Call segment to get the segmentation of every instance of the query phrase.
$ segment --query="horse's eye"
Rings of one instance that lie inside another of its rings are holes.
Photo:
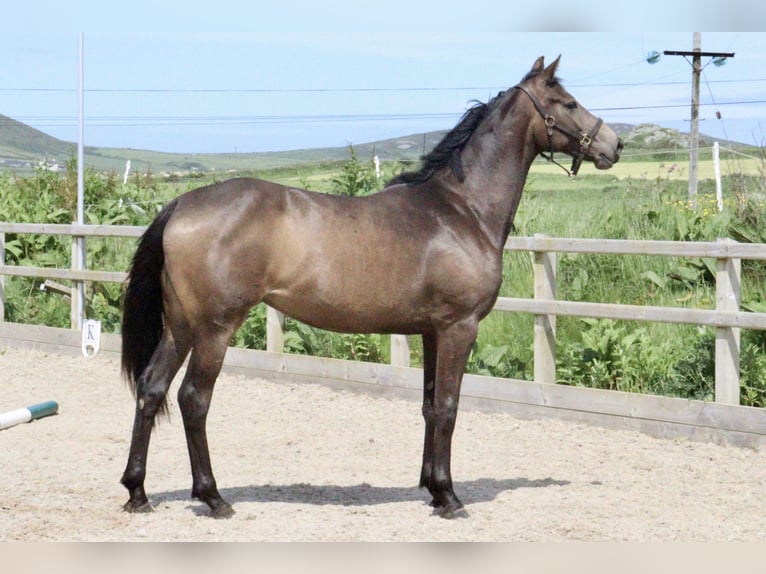
[[[565,104],[564,105],[565,108],[572,111],[576,110],[577,108],[578,107],[576,102],[572,101]]]

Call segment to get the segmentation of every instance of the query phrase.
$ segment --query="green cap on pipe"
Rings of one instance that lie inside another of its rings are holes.
[[[58,406],[57,402],[53,401],[49,401],[37,404],[27,407],[31,414],[32,420],[37,419],[56,414],[58,410]]]

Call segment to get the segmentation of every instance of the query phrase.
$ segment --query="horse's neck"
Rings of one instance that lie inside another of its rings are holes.
[[[520,200],[530,166],[537,153],[526,137],[521,136],[525,131],[519,131],[519,137],[511,138],[501,142],[495,140],[497,136],[496,132],[487,132],[474,139],[464,151],[464,163],[465,179],[460,185],[459,194],[476,214],[481,223],[485,233],[497,247],[502,248],[510,231]]]

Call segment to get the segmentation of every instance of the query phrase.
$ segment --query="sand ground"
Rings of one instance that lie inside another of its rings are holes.
[[[150,447],[146,488],[156,512],[133,516],[120,510],[128,495],[118,482],[126,461],[134,407],[132,396],[120,379],[118,362],[105,356],[88,359],[0,347],[0,413],[51,399],[60,403],[59,415],[0,431],[0,541],[672,541],[766,541],[766,452],[704,443],[655,439],[641,434],[550,420],[520,420],[508,415],[461,410],[453,444],[453,475],[456,491],[466,505],[470,517],[450,522],[431,515],[427,492],[417,489],[423,428],[419,403],[335,391],[319,385],[282,383],[222,374],[218,382],[208,423],[213,466],[221,493],[237,510],[233,519],[213,520],[202,503],[190,499],[191,480],[181,418],[175,400],[176,383],[171,390],[171,418],[155,429]]]

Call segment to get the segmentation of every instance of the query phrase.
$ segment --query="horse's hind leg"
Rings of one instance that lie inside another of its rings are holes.
[[[144,512],[152,510],[144,489],[149,442],[156,415],[164,405],[166,394],[171,383],[189,351],[189,342],[176,339],[170,328],[166,328],[160,342],[149,363],[137,382],[136,407],[129,457],[121,482],[128,489],[130,498],[123,508],[130,512]]]
[[[210,506],[212,516],[219,518],[230,517],[234,512],[230,505],[219,494],[212,470],[206,433],[206,421],[215,382],[220,371],[231,334],[227,332],[210,335],[195,343],[187,372],[178,393],[178,400],[182,413],[190,459],[193,480],[192,497],[199,499]]]

